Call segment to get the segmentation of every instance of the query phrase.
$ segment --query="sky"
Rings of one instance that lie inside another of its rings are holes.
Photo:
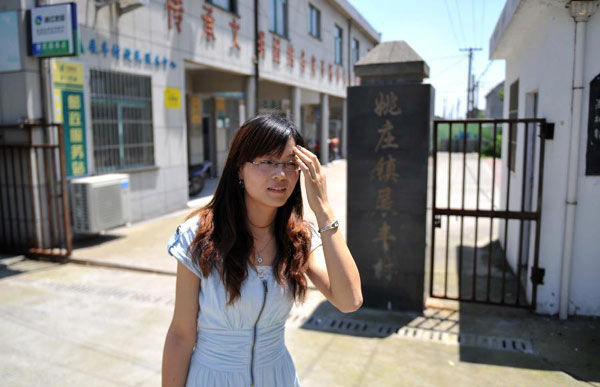
[[[468,52],[460,52],[461,48],[473,47],[483,49],[473,53],[473,72],[480,85],[477,107],[485,110],[485,95],[500,82],[504,80],[505,70],[505,60],[489,60],[489,40],[504,6],[506,0],[349,0],[352,5],[362,14],[375,30],[382,34],[381,41],[404,40],[423,58],[430,68],[430,78],[424,81],[433,85],[436,97],[435,106],[435,115],[449,118],[465,118],[466,107],[468,70]]]

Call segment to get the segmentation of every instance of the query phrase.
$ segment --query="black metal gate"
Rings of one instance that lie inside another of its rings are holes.
[[[498,120],[436,120],[433,127],[432,176],[429,293],[430,297],[480,303],[526,307],[536,306],[536,286],[543,283],[544,269],[538,268],[544,162],[545,140],[553,138],[554,125],[542,119],[502,119]],[[508,137],[503,159],[501,155],[502,136]]]
[[[63,128],[61,124],[46,124],[42,122],[30,122],[25,124],[0,126],[0,253],[27,254],[66,257],[70,256],[72,248],[70,222],[66,176]]]

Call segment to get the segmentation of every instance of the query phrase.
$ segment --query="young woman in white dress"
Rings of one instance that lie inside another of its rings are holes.
[[[283,387],[301,385],[292,360],[284,342],[284,326],[293,302],[304,300],[307,286],[306,276],[336,308],[345,313],[356,311],[362,304],[360,277],[354,260],[338,228],[338,224],[327,196],[326,177],[318,158],[304,147],[304,141],[294,124],[282,117],[268,114],[255,116],[244,123],[235,136],[217,188],[212,200],[207,206],[195,211],[181,224],[168,242],[168,252],[178,260],[174,315],[165,340],[162,369],[162,386],[236,386]],[[300,174],[304,175],[304,185],[309,205],[316,217],[319,229],[303,220]]]

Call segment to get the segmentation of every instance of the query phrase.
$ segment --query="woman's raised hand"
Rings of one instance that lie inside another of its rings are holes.
[[[293,148],[295,155],[295,159],[304,175],[306,193],[309,205],[312,210],[318,218],[322,215],[330,212],[329,202],[327,197],[326,176],[324,172],[317,156],[302,146],[297,145]]]

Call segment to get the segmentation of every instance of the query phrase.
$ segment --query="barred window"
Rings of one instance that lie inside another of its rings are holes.
[[[91,96],[91,107],[94,161],[96,173],[100,173],[137,168],[154,165],[154,150],[152,116],[151,78],[147,76],[141,76],[115,72],[91,70],[90,74]]]

